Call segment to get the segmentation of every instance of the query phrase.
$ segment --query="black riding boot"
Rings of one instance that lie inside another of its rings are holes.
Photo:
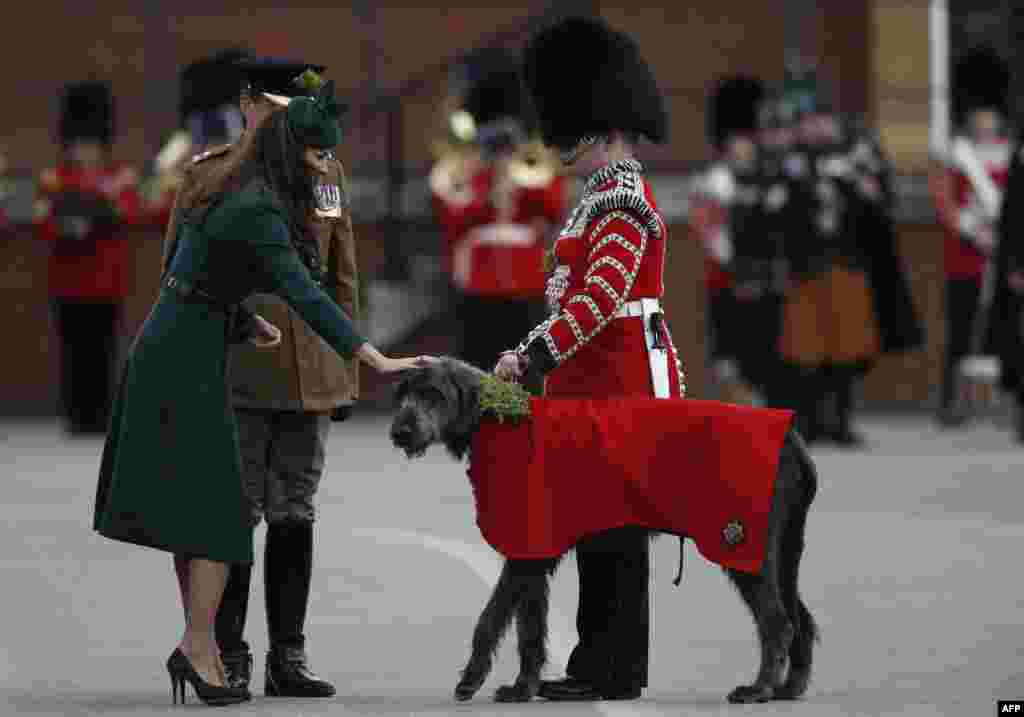
[[[1016,416],[1016,437],[1018,442],[1024,443],[1024,386],[1018,389],[1016,400],[1016,407],[1017,411]]]
[[[265,692],[266,696],[329,697],[336,693],[331,684],[319,678],[308,669],[304,645],[304,625],[310,589],[313,551],[313,524],[308,522],[291,521],[268,526],[265,548],[265,592],[270,650],[267,655]]]
[[[243,637],[246,620],[252,571],[252,564],[232,564],[229,571],[228,579],[215,622],[215,634],[220,650],[225,669],[228,687],[248,688],[251,680],[253,663],[253,658],[249,646]]]
[[[784,377],[780,382],[779,394],[773,402],[778,407],[793,410],[795,414],[794,426],[808,444],[815,442],[821,438],[823,431],[821,415],[825,396],[822,370],[818,368],[800,367],[787,363],[780,369],[780,376]]]
[[[853,397],[853,389],[861,370],[856,366],[842,365],[833,367],[831,383],[835,398],[836,420],[836,426],[830,433],[830,437],[838,444],[845,447],[856,448],[865,445],[865,439],[853,430],[851,424],[851,417]]]

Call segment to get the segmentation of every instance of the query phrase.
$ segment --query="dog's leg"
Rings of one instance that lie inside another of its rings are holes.
[[[499,686],[494,699],[499,702],[527,702],[537,696],[540,688],[542,670],[547,661],[546,647],[549,601],[549,575],[553,573],[556,561],[546,560],[531,561],[517,561],[515,566],[516,572],[522,571],[521,578],[517,582],[522,588],[521,597],[517,613],[517,626],[520,663],[520,672],[514,685]]]
[[[462,701],[471,699],[484,683],[492,668],[494,655],[501,640],[508,628],[519,601],[521,593],[517,584],[513,566],[514,561],[506,561],[494,590],[478,621],[474,631],[471,657],[461,674],[461,678],[455,690],[455,700]]]
[[[754,684],[736,687],[729,695],[729,701],[735,703],[764,702],[774,698],[775,689],[783,684],[790,646],[793,641],[795,628],[781,596],[779,566],[782,559],[784,528],[789,524],[793,508],[803,494],[793,477],[800,478],[794,446],[788,435],[781,451],[776,485],[769,517],[765,558],[760,576],[732,571],[726,571],[753,615],[757,627],[761,650],[761,665]]]
[[[744,703],[765,702],[773,699],[776,688],[782,684],[786,668],[789,647],[794,635],[794,628],[784,610],[776,579],[765,570],[767,578],[729,570],[728,575],[736,586],[755,619],[761,650],[761,660],[759,672],[753,684],[737,686],[727,697],[730,703]]]
[[[791,494],[798,496],[798,504],[792,507],[790,521],[785,527],[781,544],[779,568],[780,587],[784,604],[795,625],[796,633],[789,650],[789,670],[785,682],[775,690],[775,699],[786,700],[798,699],[805,694],[811,677],[813,645],[818,639],[818,631],[815,621],[800,596],[798,586],[799,565],[803,554],[807,513],[813,500],[817,482],[814,467],[806,453],[802,453],[799,441],[794,447],[798,460],[789,475],[800,484]]]

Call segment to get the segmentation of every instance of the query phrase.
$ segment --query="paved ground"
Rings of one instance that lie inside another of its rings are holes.
[[[256,700],[238,709],[254,715],[695,715],[947,715],[961,717],[994,714],[996,697],[1024,698],[1024,584],[1024,453],[1003,430],[988,425],[960,434],[940,433],[923,419],[888,418],[862,421],[875,449],[866,455],[816,450],[823,484],[809,523],[809,546],[803,569],[802,590],[824,633],[809,698],[801,703],[732,708],[723,699],[731,687],[752,677],[757,661],[752,624],[722,575],[690,549],[684,585],[673,588],[677,541],[663,538],[654,545],[652,683],[643,700],[631,704],[501,706],[488,701],[493,688],[515,676],[514,646],[507,642],[485,694],[472,703],[457,706],[450,697],[474,621],[500,565],[477,534],[465,471],[438,451],[411,464],[392,450],[385,440],[386,419],[367,417],[336,428],[330,446],[309,628],[313,667],[336,682],[340,693],[332,701]],[[5,522],[0,527],[0,715],[173,714],[163,662],[180,635],[176,585],[168,555],[106,541],[89,530],[100,442],[64,439],[54,424],[0,424]],[[560,669],[575,636],[572,620],[577,587],[571,560],[555,580],[550,651]],[[250,635],[260,655],[265,646],[262,593],[254,590]]]

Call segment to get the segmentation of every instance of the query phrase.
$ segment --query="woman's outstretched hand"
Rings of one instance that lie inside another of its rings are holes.
[[[257,314],[253,314],[253,333],[247,340],[252,344],[261,348],[270,348],[278,345],[281,341],[282,335],[280,330],[261,316]]]
[[[379,372],[387,374],[426,367],[441,360],[437,357],[429,356],[421,356],[401,358],[391,358],[380,353],[377,349],[367,342],[362,345],[357,351],[357,356],[363,361]]]
[[[417,357],[395,358],[384,357],[385,363],[377,369],[382,373],[393,373],[420,368],[424,368],[440,360],[438,358],[430,356],[415,356]]]

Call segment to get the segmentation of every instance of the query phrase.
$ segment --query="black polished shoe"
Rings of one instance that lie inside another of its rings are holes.
[[[641,696],[642,690],[639,686],[615,686],[601,685],[585,680],[570,677],[562,680],[542,682],[538,693],[539,697],[552,701],[588,701],[611,700],[632,700],[637,699]]]
[[[334,686],[318,677],[308,669],[305,651],[300,647],[273,648],[267,655],[266,668],[265,695],[269,697],[333,697],[336,692]]]
[[[251,682],[253,666],[253,654],[246,648],[238,650],[228,651],[222,651],[221,658],[225,668],[226,684],[231,687],[248,690]]]

